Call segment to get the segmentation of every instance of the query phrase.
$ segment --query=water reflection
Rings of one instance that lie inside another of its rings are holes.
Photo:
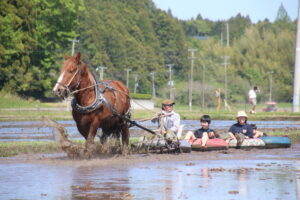
[[[198,163],[193,166],[179,165],[174,169],[169,166],[162,166],[158,168],[152,167],[134,169],[130,169],[130,173],[134,174],[134,180],[131,180],[131,190],[134,196],[138,196],[142,199],[199,199],[203,198],[208,199],[292,199],[297,199],[297,195],[296,182],[297,177],[292,162],[282,165],[280,161],[265,163],[258,168],[254,165],[256,161],[248,163],[243,161],[237,161],[240,163],[229,164],[225,167],[220,168],[219,161],[218,162]],[[139,181],[143,178],[144,182]]]
[[[91,199],[130,199],[131,197],[130,192],[128,171],[126,170],[115,169],[115,171],[110,169],[108,170],[101,170],[94,168],[81,167],[76,169],[75,169],[73,174],[71,187],[70,187],[72,195],[72,199],[84,199],[88,200]]]
[[[204,199],[208,200],[223,199],[243,199],[247,200],[268,199],[299,199],[300,185],[299,181],[300,177],[300,161],[295,162],[289,160],[285,161],[273,160],[264,161],[258,160],[232,160],[228,161],[224,160],[219,160],[215,161],[177,162],[161,162],[153,164],[142,164],[135,166],[117,166],[113,168],[100,169],[96,167],[70,167],[50,165],[18,164],[0,164],[0,199],[144,199]]]
[[[61,197],[68,199],[70,199],[70,190],[69,188],[71,183],[72,171],[74,169],[63,167],[64,168],[59,167],[39,165],[23,164],[0,164],[0,183],[1,187],[0,192],[0,199],[61,199]]]

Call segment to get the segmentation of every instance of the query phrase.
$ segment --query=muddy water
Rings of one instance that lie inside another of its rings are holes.
[[[226,151],[204,152],[193,152],[189,154],[169,155],[131,155],[126,157],[118,156],[107,158],[88,160],[68,160],[65,155],[25,155],[13,158],[0,158],[0,199],[85,199],[89,200],[100,199],[177,199],[205,199],[212,200],[219,199],[238,200],[279,199],[300,200],[300,145],[296,144],[291,148],[287,149],[253,150],[249,151],[232,149]]]
[[[54,140],[54,133],[53,128],[48,126],[42,122],[34,121],[18,121],[14,122],[13,121],[9,122],[0,122],[0,141],[49,141]],[[255,123],[261,129],[267,132],[271,129],[296,129],[294,128],[300,129],[300,122],[298,121],[249,121],[249,123]],[[79,133],[75,125],[74,121],[57,121],[61,124],[66,128],[70,139],[84,139]],[[236,121],[224,120],[214,120],[211,125],[212,128],[215,129],[227,130]],[[185,125],[184,130],[185,132],[189,130],[196,130],[200,125],[199,121],[195,120],[182,120],[181,123]],[[131,136],[138,136],[142,134],[142,130],[136,127],[132,127],[130,130]],[[157,128],[157,126],[149,121],[140,122],[141,125],[153,130]]]

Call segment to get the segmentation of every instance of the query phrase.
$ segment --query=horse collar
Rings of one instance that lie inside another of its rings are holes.
[[[97,109],[101,106],[104,99],[101,92],[100,93],[99,88],[96,80],[94,76],[93,75],[93,79],[95,88],[96,96],[94,101],[91,105],[87,106],[83,106],[79,105],[75,98],[73,98],[71,104],[73,111],[80,113],[88,113],[92,112]]]

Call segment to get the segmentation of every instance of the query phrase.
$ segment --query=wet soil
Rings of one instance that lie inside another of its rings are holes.
[[[249,200],[266,199],[299,199],[300,189],[300,144],[296,143],[291,148],[277,149],[231,149],[219,151],[197,152],[174,154],[133,154],[125,156],[119,155],[108,155],[93,159],[69,159],[66,153],[58,154],[25,154],[8,158],[0,158],[0,199],[71,199],[100,200],[115,199],[122,200],[145,199],[200,199],[204,196],[206,200],[221,199],[245,199]]]
[[[300,144],[293,144],[291,148],[265,149],[240,149],[230,148],[227,150],[213,151],[199,152],[193,151],[190,153],[186,153],[154,154],[139,154],[123,155],[119,154],[111,155],[103,155],[97,158],[91,159],[69,159],[65,153],[57,154],[23,154],[15,157],[5,158],[0,158],[0,163],[14,163],[18,162],[27,163],[44,164],[68,166],[76,167],[87,166],[108,167],[121,165],[125,166],[129,166],[141,163],[148,163],[171,162],[185,161],[228,160],[295,160],[300,161]]]

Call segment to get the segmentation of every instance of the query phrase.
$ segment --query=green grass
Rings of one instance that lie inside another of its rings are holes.
[[[0,108],[28,108],[45,107],[50,107],[46,104],[44,104],[39,101],[40,100],[28,99],[24,99],[16,95],[13,95],[8,93],[0,92]]]
[[[24,141],[20,142],[1,142],[0,145],[0,157],[9,157],[16,156],[20,154],[44,154],[59,153],[63,152],[63,151],[58,143],[54,141],[30,141],[22,142]],[[138,142],[140,138],[136,138],[134,137],[129,139],[129,146],[134,143]],[[72,142],[79,144],[84,145],[85,140],[77,140]]]
[[[14,156],[25,153],[49,153],[62,152],[62,151],[58,143],[54,142],[1,142],[0,145],[0,157],[7,157]]]
[[[39,101],[30,99],[28,100],[23,99],[15,95],[7,94],[0,92],[0,121],[35,120],[40,120],[41,116],[45,116],[51,119],[56,120],[71,120],[72,118],[71,111],[66,110],[66,104],[62,102],[63,103],[43,103]],[[247,104],[235,104],[231,105],[231,111],[225,111],[223,106],[218,113],[215,108],[208,108],[202,109],[201,106],[194,105],[191,112],[187,105],[176,104],[174,107],[176,112],[177,112],[181,115],[181,119],[192,119],[197,120],[204,114],[210,114],[213,120],[230,120],[235,119],[236,114],[238,110],[244,110],[249,111],[251,107]],[[290,103],[280,103],[277,107],[279,108],[279,112],[261,112],[262,108],[267,106],[264,104],[258,104],[257,109],[257,114],[248,114],[250,120],[300,120],[300,116],[299,113],[293,113],[290,111],[292,106]],[[148,119],[152,117],[155,113],[160,111],[159,106],[154,110],[134,110],[132,114],[132,119]]]

